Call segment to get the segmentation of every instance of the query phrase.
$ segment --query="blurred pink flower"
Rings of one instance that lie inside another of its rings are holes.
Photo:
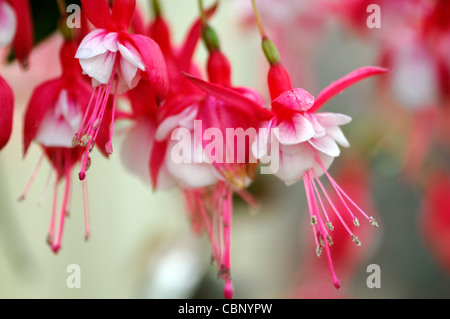
[[[76,47],[72,42],[65,42],[62,47],[60,56],[63,69],[63,74],[58,78],[44,82],[35,89],[31,97],[25,114],[24,129],[24,154],[26,154],[32,141],[36,142],[42,147],[44,155],[48,158],[56,173],[52,211],[48,234],[48,243],[56,254],[60,250],[65,218],[68,213],[68,201],[70,196],[71,174],[72,168],[81,158],[83,152],[80,147],[72,145],[72,139],[81,122],[83,114],[88,103],[91,90],[81,75],[81,69],[74,58]],[[57,189],[59,182],[65,179],[63,198],[60,211],[58,233],[55,232],[56,208],[58,193]],[[85,184],[83,183],[83,193],[85,198],[86,240],[89,234],[87,203]],[[41,161],[40,160],[21,198],[24,199],[39,168]]]

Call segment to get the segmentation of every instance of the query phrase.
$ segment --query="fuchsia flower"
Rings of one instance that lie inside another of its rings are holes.
[[[91,77],[94,91],[80,127],[74,138],[74,145],[79,145],[86,148],[81,171],[79,176],[82,181],[85,177],[85,169],[87,164],[89,149],[93,146],[98,134],[98,127],[102,122],[107,106],[107,101],[110,94],[114,95],[110,125],[110,136],[105,146],[107,154],[112,154],[112,139],[114,118],[116,111],[116,96],[136,87],[141,78],[148,80],[151,86],[152,96],[158,105],[164,104],[168,91],[168,76],[162,53],[157,44],[150,38],[140,35],[128,34],[127,29],[133,16],[136,4],[134,0],[115,0],[111,14],[106,0],[91,0],[82,2],[87,18],[98,28],[86,36],[81,43],[76,53],[76,57],[79,61],[84,73]]]
[[[8,46],[12,42],[15,55],[23,67],[28,67],[28,58],[32,48],[34,35],[33,34],[32,22],[30,6],[28,0],[0,0],[0,48]]]
[[[330,233],[334,228],[321,196],[321,192],[329,203],[340,222],[355,243],[360,246],[361,242],[344,220],[340,212],[333,203],[319,178],[323,173],[327,176],[342,203],[352,219],[355,226],[359,227],[359,220],[353,213],[349,206],[354,206],[372,226],[378,227],[377,223],[373,217],[369,217],[344,191],[336,182],[327,171],[336,156],[341,153],[337,144],[346,147],[350,145],[338,126],[349,123],[351,119],[345,115],[333,113],[316,113],[329,99],[355,83],[368,77],[388,72],[387,68],[369,67],[359,69],[334,82],[322,91],[315,100],[313,96],[303,89],[298,88],[293,89],[287,73],[278,62],[274,62],[269,72],[268,81],[272,99],[271,107],[274,115],[268,123],[264,132],[260,137],[260,141],[267,142],[252,145],[256,158],[263,158],[271,149],[273,143],[279,143],[279,155],[280,169],[274,174],[288,185],[303,179],[310,214],[311,224],[314,230],[317,256],[320,256],[324,247],[326,252],[335,287],[339,288],[340,284],[335,274],[331,259],[329,245],[332,243]],[[276,139],[269,138],[272,133]]]
[[[24,131],[24,154],[26,154],[32,141],[36,142],[42,147],[44,155],[48,158],[56,174],[52,211],[48,234],[48,242],[55,254],[60,249],[65,219],[68,209],[68,203],[70,195],[71,181],[71,172],[74,165],[81,159],[83,152],[82,148],[72,145],[73,136],[80,126],[91,93],[91,89],[81,75],[81,70],[74,57],[76,48],[72,42],[64,42],[61,51],[61,63],[64,71],[61,77],[45,82],[35,89],[30,100],[25,114]],[[59,226],[56,233],[56,206],[58,194],[58,183],[64,179],[64,189],[59,218]],[[89,232],[86,186],[83,182],[83,190],[85,207],[86,229],[85,237],[88,238]],[[23,194],[21,199],[24,199],[36,173],[41,161],[40,160],[38,166]]]
[[[7,82],[0,76],[0,151],[6,145],[10,138],[12,130],[13,118],[14,96],[12,91]]]

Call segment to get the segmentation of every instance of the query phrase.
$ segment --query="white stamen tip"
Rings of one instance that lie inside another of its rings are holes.
[[[371,216],[369,219],[369,223],[372,224],[370,225],[376,228],[379,228],[379,226],[377,222],[374,217]]]
[[[81,139],[80,144],[81,147],[86,147],[90,140],[91,140],[92,136],[89,134],[84,135]]]
[[[331,231],[335,230],[334,229],[334,227],[331,222],[327,222],[326,225],[327,228]]]
[[[359,222],[358,218],[355,217],[353,221],[353,222],[356,227],[359,227],[360,226],[360,222]]]
[[[355,242],[357,246],[361,246],[361,242],[359,241],[358,237],[357,237],[353,235],[351,235],[351,237],[353,241],[354,242]]]
[[[316,248],[316,253],[317,257],[320,257],[322,252],[322,248],[319,244]]]

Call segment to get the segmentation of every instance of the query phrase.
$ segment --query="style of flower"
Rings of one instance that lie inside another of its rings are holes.
[[[372,226],[378,227],[377,223],[373,217],[367,215],[345,192],[331,176],[327,171],[334,159],[340,155],[338,144],[347,148],[349,144],[339,126],[349,123],[351,119],[346,115],[326,112],[316,113],[328,100],[353,84],[365,78],[387,72],[387,68],[367,67],[356,70],[331,84],[320,93],[316,99],[304,89],[297,88],[293,89],[286,71],[279,63],[275,63],[269,72],[268,82],[272,98],[271,104],[274,115],[267,125],[259,139],[263,143],[253,143],[253,151],[256,157],[261,159],[268,154],[275,142],[279,147],[279,170],[273,173],[289,186],[303,179],[310,216],[310,221],[313,228],[317,255],[320,256],[324,247],[335,287],[339,288],[340,284],[335,274],[331,259],[329,247],[332,242],[330,233],[334,228],[322,199],[323,194],[342,225],[355,243],[360,246],[361,242],[345,221],[340,212],[332,201],[319,177],[325,174],[346,210],[351,217],[355,226],[359,228],[360,222],[349,207],[353,206]],[[286,80],[280,82],[280,77]]]
[[[44,82],[34,90],[25,113],[24,132],[24,155],[26,154],[33,140],[42,147],[43,153],[48,159],[56,174],[54,185],[53,204],[47,240],[52,250],[57,253],[61,246],[65,218],[68,213],[68,206],[71,184],[71,173],[74,166],[81,158],[84,150],[80,147],[72,145],[73,136],[78,129],[82,119],[91,94],[91,89],[82,76],[80,67],[74,58],[76,47],[72,42],[68,41],[63,44],[60,55],[64,73],[58,78]],[[86,185],[83,181],[83,189],[85,216],[85,239],[89,237],[89,224]],[[57,230],[56,229],[57,218],[56,214],[59,183],[64,180],[64,189]],[[42,156],[21,198],[24,199],[39,168]]]
[[[151,39],[145,36],[127,33],[127,29],[133,16],[136,4],[134,0],[121,0],[115,1],[111,13],[106,0],[81,1],[87,17],[97,29],[91,32],[82,40],[75,56],[79,61],[84,73],[91,77],[94,90],[80,127],[73,140],[74,145],[79,145],[86,148],[82,166],[79,176],[80,180],[85,179],[85,169],[87,164],[89,151],[93,146],[98,134],[98,130],[103,120],[108,99],[110,94],[114,96],[111,113],[110,130],[110,136],[105,146],[106,153],[112,154],[112,140],[114,119],[116,111],[116,96],[136,87],[142,77],[150,82],[154,100],[159,105],[164,104],[168,91],[168,76],[162,53],[158,45]]]

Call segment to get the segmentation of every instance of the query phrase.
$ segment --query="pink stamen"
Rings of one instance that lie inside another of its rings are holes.
[[[326,175],[331,183],[338,194],[341,200],[344,204],[346,208],[350,211],[348,207],[342,197],[341,194],[362,214],[366,219],[370,221],[370,217],[349,197],[342,189],[327,171],[319,157],[318,157],[316,153],[315,158],[319,165]],[[355,218],[355,217],[352,213],[352,217]]]
[[[37,164],[26,186],[24,191],[18,200],[21,201],[23,201],[26,197],[36,177],[41,165],[42,161],[44,157],[44,154],[42,154],[39,159]]]
[[[334,285],[338,290],[340,288],[340,284],[338,279],[335,273],[330,253],[328,239],[327,240],[328,233],[324,225],[323,220],[319,212],[316,197],[313,193],[313,184],[316,191],[317,196],[320,201],[320,197],[316,187],[315,188],[314,182],[309,172],[306,172],[304,178],[305,190],[307,198],[308,205],[310,210],[310,214],[312,217],[312,208],[314,208],[316,212],[317,224],[319,229],[318,233],[316,230],[316,226],[314,224],[313,226],[315,237],[316,247],[325,246],[326,256],[327,254],[327,260],[332,277]],[[323,245],[320,245],[318,241],[318,236],[322,237]]]
[[[55,181],[54,186],[53,199],[51,215],[48,232],[47,241],[50,246],[52,246],[54,240],[55,222],[57,205],[58,189],[58,185],[59,179],[57,175]]]
[[[333,210],[339,219],[341,223],[350,235],[351,236],[353,236],[353,234],[343,219],[339,212],[336,208],[326,191],[323,185],[320,180],[317,176],[314,170],[310,170],[318,183],[322,191]]]
[[[60,211],[60,215],[58,232],[57,237],[55,241],[52,245],[52,249],[55,254],[58,252],[61,246],[61,243],[64,226],[64,222],[66,217],[67,205],[69,196],[70,184],[70,171],[68,166],[66,166],[65,179],[65,185],[62,203]],[[67,158],[68,154],[66,154]],[[67,162],[69,162],[68,159]]]
[[[311,187],[309,183],[308,182],[308,174],[306,173],[303,178],[304,182],[305,191],[307,200],[308,207],[309,209],[310,219],[312,219],[313,213],[311,195]],[[319,242],[316,235],[314,237],[316,247],[319,246]],[[316,233],[316,226],[314,225],[312,225],[314,233],[315,235]]]
[[[38,205],[42,205],[44,203],[47,196],[48,192],[49,191],[52,178],[53,174],[53,170],[50,169],[48,175],[44,188],[38,201]]]
[[[312,179],[310,175],[310,181],[314,189],[315,194],[317,194],[317,197],[319,201],[320,205],[328,223],[330,223],[330,220],[324,205],[322,200],[320,196],[320,194],[318,190],[315,182],[313,178]]]
[[[107,106],[107,102],[110,94],[113,82],[116,81],[115,85],[114,102],[113,107],[115,112],[116,97],[117,95],[118,79],[114,80],[116,77],[116,72],[118,60],[116,60],[112,71],[110,80],[107,85],[101,85],[97,88],[94,91],[84,117],[82,126],[80,128],[76,136],[77,142],[86,148],[85,154],[83,160],[81,169],[79,173],[79,179],[84,180],[86,176],[86,167],[88,162],[89,154],[91,150],[91,146],[97,137],[105,112]],[[106,146],[106,151],[112,153],[112,146],[109,141]],[[96,95],[95,104],[92,110],[93,95]],[[112,123],[114,120],[114,113],[112,117]],[[83,139],[88,139],[87,141]],[[110,138],[112,138],[112,134]]]

